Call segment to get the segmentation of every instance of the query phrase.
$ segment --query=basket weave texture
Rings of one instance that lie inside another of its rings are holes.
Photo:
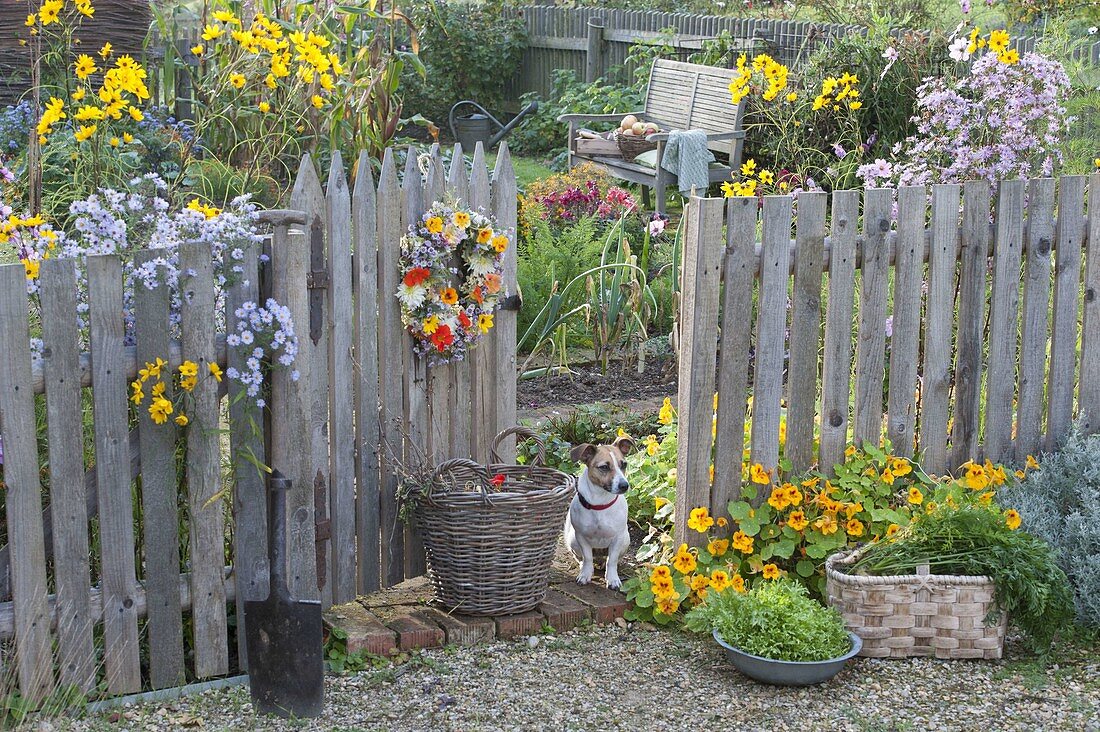
[[[428,487],[415,493],[415,520],[423,535],[430,580],[436,601],[451,611],[478,616],[523,613],[543,602],[548,590],[550,568],[567,510],[576,490],[576,478],[542,465],[510,465],[500,463],[495,449],[503,437],[513,434],[523,437],[535,436],[524,428],[510,428],[494,439],[491,464],[484,466],[466,459],[449,460],[438,466]],[[504,482],[497,487],[491,479],[504,475]]]
[[[829,603],[841,613],[847,626],[863,640],[862,656],[880,658],[902,658],[918,656],[931,656],[941,659],[1001,659],[1007,622],[1006,613],[1000,613],[997,623],[986,624],[986,617],[995,607],[995,586],[987,576],[929,575],[926,568],[914,575],[870,576],[847,574],[843,568],[856,562],[862,554],[862,550],[832,554],[826,561],[827,594]]]
[[[654,150],[658,148],[658,143],[648,141],[644,136],[630,135],[624,135],[616,131],[614,136],[624,160],[629,162],[633,160],[639,155],[650,150]]]

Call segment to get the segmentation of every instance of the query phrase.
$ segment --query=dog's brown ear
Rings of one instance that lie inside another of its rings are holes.
[[[583,443],[573,447],[570,452],[570,458],[575,462],[582,463],[587,463],[596,454],[597,447],[589,443]]]
[[[633,438],[627,435],[622,435],[615,440],[612,445],[619,450],[622,455],[626,456],[633,452],[636,446],[636,444]]]

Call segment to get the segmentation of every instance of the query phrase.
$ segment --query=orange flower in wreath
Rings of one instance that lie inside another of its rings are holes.
[[[438,327],[431,335],[431,340],[434,346],[441,352],[445,351],[447,347],[453,343],[454,337],[449,326],[445,324]]]
[[[440,293],[440,300],[447,305],[455,305],[458,301],[458,294],[456,289],[452,287],[446,287]]]
[[[495,294],[500,291],[502,283],[502,278],[500,274],[494,273],[490,273],[485,276],[485,283],[487,291],[491,294]]]
[[[428,268],[420,267],[414,267],[405,274],[404,283],[407,287],[414,287],[420,285],[431,276],[431,272]]]

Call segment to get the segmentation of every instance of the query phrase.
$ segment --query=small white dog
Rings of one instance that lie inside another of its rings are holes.
[[[626,500],[622,498],[631,485],[624,473],[626,465],[625,458],[634,448],[634,440],[624,435],[609,445],[580,444],[572,449],[570,454],[573,461],[585,463],[585,467],[579,479],[577,492],[570,506],[564,529],[565,543],[581,565],[577,583],[582,585],[591,582],[594,573],[593,550],[606,548],[608,552],[605,573],[606,585],[612,589],[619,589],[622,584],[617,571],[618,561],[629,546],[628,515]]]

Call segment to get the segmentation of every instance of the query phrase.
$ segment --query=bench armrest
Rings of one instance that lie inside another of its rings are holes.
[[[705,138],[709,141],[717,141],[739,139],[744,138],[746,134],[744,130],[739,130],[727,132],[707,134]],[[670,133],[656,133],[646,136],[647,141],[655,142],[668,140]]]
[[[557,119],[558,122],[562,122],[569,123],[583,121],[596,121],[605,122],[620,121],[624,117],[631,114],[636,115],[643,114],[640,112],[627,112],[629,113],[591,114],[566,114],[560,115]]]

